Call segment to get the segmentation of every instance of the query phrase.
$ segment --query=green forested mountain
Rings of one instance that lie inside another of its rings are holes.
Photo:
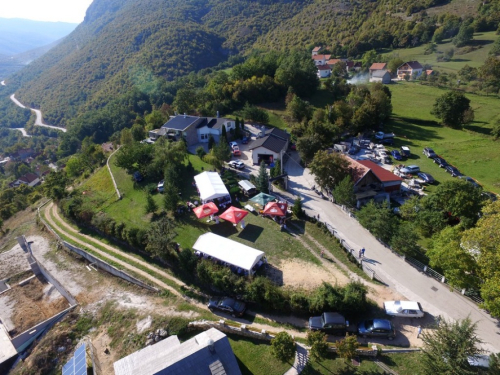
[[[314,45],[321,45],[334,55],[341,57],[359,57],[367,51],[380,48],[404,48],[452,37],[458,33],[463,21],[459,16],[433,13],[426,14],[425,9],[450,2],[446,0],[382,0],[378,1],[358,0],[304,0],[95,0],[88,10],[85,21],[58,46],[7,80],[20,100],[33,107],[41,108],[47,121],[68,127],[89,122],[89,110],[101,111],[98,117],[112,121],[106,107],[114,106],[114,113],[128,112],[115,121],[115,125],[150,110],[152,105],[172,104],[174,92],[166,90],[167,82],[193,71],[216,66],[234,56],[261,50],[275,50],[308,49]],[[499,0],[482,1],[471,0],[477,10],[474,19],[463,20],[476,31],[496,30],[500,21]]]

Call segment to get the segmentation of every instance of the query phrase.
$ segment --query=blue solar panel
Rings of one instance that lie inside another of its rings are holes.
[[[86,356],[86,347],[84,343],[75,351],[74,355],[69,360],[63,367],[62,371],[62,375],[87,375]]]

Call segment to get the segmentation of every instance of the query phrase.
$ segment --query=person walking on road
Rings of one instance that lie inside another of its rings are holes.
[[[365,248],[362,248],[361,251],[361,257],[365,258],[364,257],[365,253]]]

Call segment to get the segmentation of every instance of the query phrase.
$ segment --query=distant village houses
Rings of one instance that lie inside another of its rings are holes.
[[[319,78],[326,78],[330,76],[335,65],[341,63],[345,64],[345,68],[347,72],[354,71],[359,71],[362,67],[362,63],[358,62],[351,61],[347,59],[342,59],[332,58],[330,54],[319,54],[321,47],[315,47],[312,51],[311,56],[318,70],[317,74]]]
[[[400,81],[401,80],[405,79],[406,76],[410,78],[410,79],[414,79],[418,77],[422,74],[423,70],[423,66],[417,61],[408,61],[401,65],[397,70],[397,77]]]

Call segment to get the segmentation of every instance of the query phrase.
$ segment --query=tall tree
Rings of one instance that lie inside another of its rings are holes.
[[[158,206],[154,200],[153,196],[150,194],[148,194],[147,197],[147,201],[145,209],[146,214],[150,213],[154,213],[158,208]]]
[[[336,203],[342,205],[346,205],[350,207],[354,206],[355,202],[356,202],[354,192],[354,184],[352,180],[351,176],[348,175],[338,183],[333,190],[332,193],[335,199]]]
[[[322,188],[333,190],[345,177],[349,175],[349,161],[344,157],[337,153],[329,153],[323,150],[319,150],[315,155],[309,167],[314,175],[316,183]]]
[[[467,118],[466,115],[468,111],[472,110],[470,106],[470,100],[461,93],[454,91],[450,91],[437,98],[434,104],[431,114],[442,120],[443,125],[453,128],[462,128],[465,123]]]
[[[157,221],[151,223],[146,235],[146,249],[152,256],[162,258],[160,259],[165,259],[174,248],[173,240],[176,236],[174,220],[167,216],[163,216]]]
[[[266,165],[264,161],[262,161],[260,165],[258,177],[257,175],[257,189],[262,192],[265,193],[269,193],[269,176],[268,174]]]
[[[469,363],[467,359],[471,356],[477,356],[483,352],[478,346],[482,343],[476,333],[476,323],[472,323],[470,319],[466,319],[453,322],[442,319],[437,329],[432,331],[427,331],[422,334],[422,339],[424,344],[423,353],[423,359],[422,363],[425,374],[433,375],[438,374],[458,374],[463,375],[478,373]]]

